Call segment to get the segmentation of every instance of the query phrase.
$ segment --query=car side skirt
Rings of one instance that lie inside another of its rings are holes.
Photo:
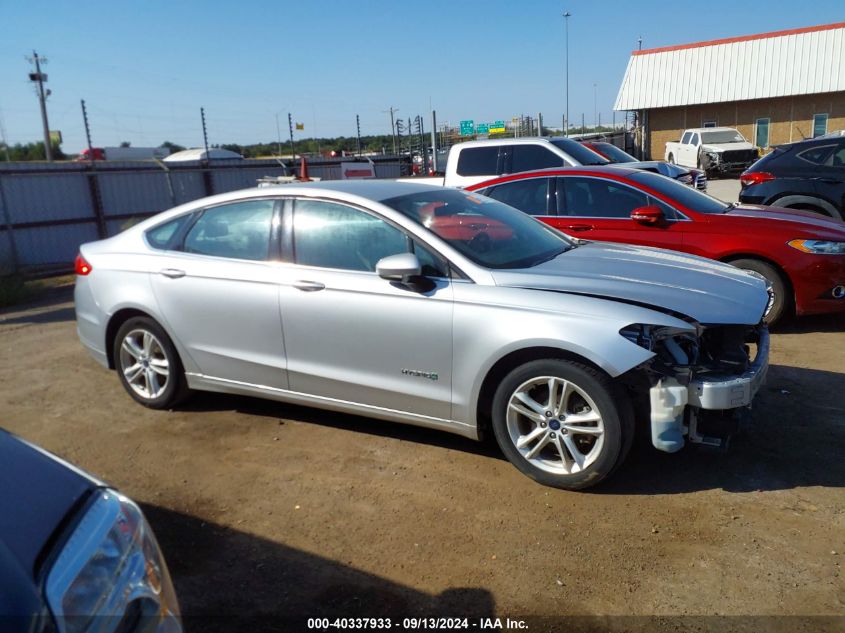
[[[186,372],[186,377],[189,388],[204,391],[257,396],[278,401],[368,417],[446,431],[472,439],[479,439],[477,427],[457,421],[426,416],[409,412],[368,405],[360,403],[318,396],[267,386],[241,382],[209,376],[197,373]]]

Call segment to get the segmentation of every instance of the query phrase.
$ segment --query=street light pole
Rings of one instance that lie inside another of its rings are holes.
[[[568,130],[570,118],[569,117],[569,57],[568,53],[569,49],[568,20],[571,15],[570,11],[566,11],[562,14],[565,19],[565,41],[566,45],[565,60],[565,74],[566,96],[566,122],[564,134],[568,137]]]

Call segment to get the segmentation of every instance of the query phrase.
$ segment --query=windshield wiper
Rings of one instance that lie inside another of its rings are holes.
[[[574,244],[573,246],[568,245],[559,251],[553,252],[550,256],[534,261],[530,267],[531,267],[550,261],[554,259],[560,255],[574,248]]]

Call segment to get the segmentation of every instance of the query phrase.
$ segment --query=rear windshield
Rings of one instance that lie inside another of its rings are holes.
[[[581,165],[600,165],[609,164],[609,161],[602,156],[578,142],[570,139],[561,138],[551,139],[551,143],[561,149]]]
[[[692,187],[682,184],[675,180],[649,172],[642,171],[629,175],[631,179],[658,192],[679,205],[694,212],[711,214],[724,213],[733,207],[729,204],[703,193]]]
[[[595,143],[595,149],[614,163],[620,163],[637,162],[637,159],[624,151],[620,148],[610,143],[603,143]]]

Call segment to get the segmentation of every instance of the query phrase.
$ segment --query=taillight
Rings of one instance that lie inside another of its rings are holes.
[[[740,177],[740,181],[743,186],[750,186],[759,184],[770,181],[775,179],[775,176],[768,172],[745,172]]]
[[[77,256],[75,260],[75,274],[83,276],[88,275],[92,270],[91,266],[80,253]]]

